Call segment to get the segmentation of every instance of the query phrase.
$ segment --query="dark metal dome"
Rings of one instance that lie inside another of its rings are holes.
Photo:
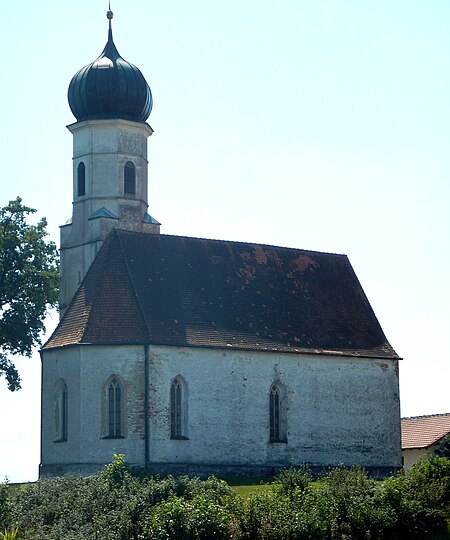
[[[144,77],[138,68],[121,57],[113,41],[111,25],[112,12],[108,11],[109,26],[108,41],[102,53],[95,61],[79,70],[71,80],[68,91],[68,99],[71,110],[78,121],[93,119],[124,119],[145,122],[151,112],[153,103],[151,91]]]

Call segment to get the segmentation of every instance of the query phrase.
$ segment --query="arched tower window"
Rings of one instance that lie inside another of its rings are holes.
[[[55,388],[55,435],[56,433],[55,442],[62,442],[67,441],[68,429],[68,397],[67,386],[64,380],[61,379],[57,381]]]
[[[284,387],[278,382],[272,384],[269,395],[269,432],[270,442],[287,442],[286,433],[286,410],[285,397],[286,393]]]
[[[187,387],[183,378],[179,375],[172,381],[170,391],[170,433],[171,439],[187,439]]]
[[[125,416],[125,403],[124,388],[120,379],[115,374],[107,382],[105,386],[104,429],[104,436],[107,438],[120,438],[124,437],[125,429],[124,430]]]
[[[85,171],[85,164],[82,162],[80,162],[77,169],[77,196],[84,196],[86,192]]]
[[[135,165],[131,161],[127,161],[125,165],[124,170],[124,195],[135,195],[136,191],[136,172]]]

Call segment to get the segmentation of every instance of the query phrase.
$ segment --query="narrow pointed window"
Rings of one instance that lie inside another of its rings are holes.
[[[270,387],[269,400],[269,432],[270,442],[286,442],[286,420],[285,393],[284,388],[279,384],[275,383]]]
[[[131,161],[127,161],[125,165],[124,170],[124,195],[135,195],[136,189],[136,170],[134,165]]]
[[[121,387],[117,379],[114,376],[108,387],[108,437],[114,438],[123,436],[122,429],[122,394]]]
[[[68,431],[68,397],[67,386],[64,380],[60,379],[55,386],[55,431],[56,433],[55,442],[63,442],[67,441]]]
[[[77,169],[77,196],[84,196],[86,192],[85,171],[85,166],[83,162],[80,162]]]
[[[61,395],[61,440],[67,441],[68,425],[68,399],[67,386],[64,384]]]
[[[183,379],[179,376],[173,380],[170,390],[170,435],[172,439],[187,439],[187,389]]]

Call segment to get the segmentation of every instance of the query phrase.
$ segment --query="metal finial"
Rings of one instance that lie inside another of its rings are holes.
[[[109,1],[108,6],[107,17],[110,22],[113,17],[113,12],[111,11],[111,7],[110,0]]]

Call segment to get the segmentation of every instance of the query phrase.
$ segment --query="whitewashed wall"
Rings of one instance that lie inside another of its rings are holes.
[[[214,464],[293,465],[305,462],[320,465],[360,463],[372,467],[397,467],[401,466],[399,400],[397,362],[333,357],[179,348],[151,347],[151,448],[152,462],[197,462]],[[171,379],[178,374],[182,375],[189,389],[189,415],[188,440],[169,440],[169,389]],[[287,389],[287,443],[269,443],[269,388],[273,381],[280,381]]]
[[[164,464],[213,466],[273,467],[295,465],[306,462],[319,466],[338,464],[361,464],[368,467],[389,468],[401,466],[398,366],[396,361],[363,359],[310,355],[281,354],[190,348],[150,346],[149,362],[150,460],[156,469]],[[129,462],[144,466],[144,347],[84,346],[45,352],[43,363],[42,454],[43,472],[51,472],[51,464],[85,464],[85,469],[109,462],[114,452],[125,453]],[[113,373],[123,378],[126,388],[127,415],[125,439],[102,439],[102,413],[101,390],[103,384]],[[184,378],[188,391],[188,440],[170,440],[170,382],[178,375]],[[269,386],[275,381],[282,383],[287,391],[287,443],[269,443]],[[53,386],[61,376],[67,381],[69,398],[68,442],[53,443],[54,417]]]
[[[71,124],[68,128],[73,135],[73,214],[71,222],[61,226],[61,279],[60,302],[62,315],[90,266],[104,239],[113,228],[119,228],[137,231],[159,232],[158,226],[143,223],[148,204],[148,178],[147,139],[153,132],[149,124],[122,120],[91,120]],[[127,161],[132,161],[136,169],[136,193],[133,197],[124,195],[124,166]],[[78,167],[82,161],[85,166],[85,195],[77,197]],[[100,217],[91,220],[94,213],[104,207],[118,219]]]
[[[402,451],[403,461],[403,466],[405,471],[409,471],[420,459],[431,453],[434,448],[434,445],[430,448],[423,448],[405,449]]]

